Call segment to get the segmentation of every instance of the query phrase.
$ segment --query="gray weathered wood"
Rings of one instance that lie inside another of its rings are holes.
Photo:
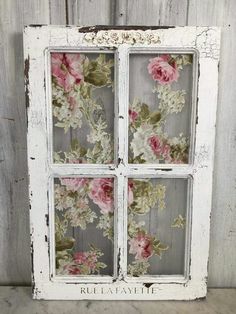
[[[0,47],[1,62],[0,71],[0,121],[1,125],[0,130],[1,143],[0,154],[0,175],[1,179],[0,190],[0,280],[1,284],[8,284],[9,282],[23,284],[29,284],[30,280],[30,248],[29,227],[28,181],[26,151],[26,114],[24,89],[23,48],[23,40],[22,33],[24,24],[35,23],[49,23],[49,12],[48,1],[29,1],[0,1],[0,36],[1,40]]]
[[[81,25],[92,25],[97,24],[102,25],[111,24],[113,4],[112,1],[102,0],[89,0],[91,1],[83,0],[77,0],[77,15],[73,15],[78,18],[74,18],[74,24]],[[70,5],[70,0],[69,3]]]
[[[235,161],[236,151],[236,108],[235,104],[236,94],[236,79],[235,72],[236,62],[235,58],[236,44],[235,38],[236,26],[236,2],[232,1],[210,0],[202,2],[203,1],[190,0],[189,5],[188,25],[214,25],[222,27],[222,35],[219,85],[216,145],[215,165],[213,195],[213,205],[211,227],[210,258],[209,261],[209,285],[215,287],[230,286],[236,286],[236,249],[236,180],[236,165]]]
[[[210,259],[209,268],[209,285],[214,286],[236,286],[235,270],[236,266],[235,250],[236,238],[235,182],[236,176],[235,155],[236,111],[235,102],[236,96],[235,85],[236,81],[235,70],[235,53],[236,3],[232,0],[208,0],[204,1],[196,0],[151,0],[147,1],[139,0],[120,1],[98,0],[68,0],[66,9],[66,1],[62,0],[24,1],[2,1],[0,3],[0,52],[1,56],[0,75],[0,97],[1,123],[0,134],[1,138],[0,161],[1,176],[0,197],[0,284],[18,283],[23,284],[30,282],[29,241],[28,214],[27,174],[26,157],[26,126],[23,76],[22,29],[24,24],[33,23],[42,23],[65,24],[67,20],[69,24],[99,24],[180,25],[214,25],[223,26],[222,37],[222,47],[220,71],[220,80],[215,167],[215,180],[214,184]]]
[[[57,24],[55,25],[67,24],[68,20],[67,1],[63,0],[49,0],[50,10],[50,24]]]
[[[186,0],[178,1],[180,0],[151,0],[147,2],[142,0],[128,0],[127,3],[127,24],[132,25],[175,25],[182,26],[186,24],[188,5],[187,6],[188,1]]]

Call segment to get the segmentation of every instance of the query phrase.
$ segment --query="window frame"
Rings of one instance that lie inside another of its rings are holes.
[[[28,108],[28,162],[30,178],[30,201],[31,241],[33,297],[37,299],[147,299],[192,299],[206,296],[206,283],[208,254],[214,148],[220,38],[219,27],[202,27],[150,28],[125,30],[121,28],[104,30],[73,27],[29,26],[25,28],[24,37],[26,93]],[[67,164],[55,164],[52,160],[52,123],[49,56],[51,51],[86,52],[102,51],[108,53],[115,49],[115,84],[117,88],[115,103],[114,147],[119,147],[115,152],[115,159],[119,163],[106,165],[86,164],[75,165]],[[136,51],[145,53],[162,52],[185,52],[194,53],[194,60],[193,74],[196,78],[192,92],[191,137],[192,144],[189,156],[189,164],[180,165],[168,164],[128,164],[128,128],[129,54]],[[115,177],[115,209],[114,226],[116,235],[114,243],[114,256],[115,278],[108,276],[90,276],[66,278],[55,276],[54,237],[53,178],[62,176]],[[127,177],[188,178],[188,188],[189,192],[187,214],[189,225],[186,229],[186,247],[185,258],[186,268],[184,276],[144,276],[137,278],[127,277],[127,188]],[[208,79],[209,67],[213,74],[211,81]],[[94,283],[102,285],[95,290]]]

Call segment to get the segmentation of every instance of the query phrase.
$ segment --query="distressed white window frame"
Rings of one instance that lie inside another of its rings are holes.
[[[33,297],[39,299],[135,299],[144,300],[177,299],[186,300],[204,297],[206,293],[207,264],[208,258],[213,165],[219,58],[220,32],[217,27],[195,27],[157,28],[150,29],[139,27],[126,30],[119,29],[103,30],[90,28],[47,26],[30,26],[25,28],[25,57],[26,91],[28,110],[28,160],[30,179],[30,204],[32,269]],[[48,59],[49,52],[54,50],[67,51],[95,51],[106,46],[107,50],[116,48],[116,60],[118,67],[116,73],[117,93],[115,97],[115,146],[120,148],[115,152],[118,161],[117,165],[66,165],[52,164],[52,130],[50,102],[50,69]],[[199,64],[193,68],[198,71],[196,85],[193,89],[193,109],[191,125],[191,137],[193,145],[190,149],[190,163],[186,165],[131,165],[127,163],[128,149],[127,137],[128,127],[128,56],[128,52],[182,52],[187,53],[194,52],[194,62]],[[91,276],[67,278],[55,276],[54,265],[54,257],[53,188],[52,183],[53,177],[70,176],[78,175],[91,177],[102,176],[115,177],[115,200],[116,204],[115,229],[116,236],[115,241],[115,278],[107,276]],[[176,178],[188,178],[188,189],[192,197],[188,199],[185,258],[185,276],[144,276],[137,278],[127,277],[127,228],[126,224],[127,210],[125,205],[127,201],[127,192],[125,188],[128,176],[137,177]]]

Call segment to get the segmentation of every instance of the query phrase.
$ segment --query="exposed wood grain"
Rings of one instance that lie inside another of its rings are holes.
[[[112,15],[113,3],[112,1],[104,0],[77,0],[77,12],[74,12],[74,16],[73,21],[74,24],[83,25],[102,25],[111,24],[112,22]],[[69,1],[68,4],[69,6],[75,2],[73,1]]]
[[[128,5],[128,1],[126,0],[117,0],[119,1],[115,1],[115,5],[113,9],[113,24],[118,25],[127,25],[127,15],[128,9],[127,11]]]
[[[216,145],[213,197],[213,205],[211,223],[210,258],[209,261],[209,285],[216,287],[231,287],[236,285],[236,249],[236,165],[235,161],[236,151],[236,108],[235,104],[236,94],[236,78],[235,73],[236,61],[235,57],[236,45],[235,37],[236,27],[236,2],[227,0],[226,1],[216,0],[200,1],[190,0],[189,5],[188,25],[214,25],[222,27],[221,51],[219,85],[218,105]]]
[[[50,10],[50,24],[58,24],[56,25],[66,24],[68,23],[67,8],[66,10],[67,4],[66,0],[49,0]]]
[[[23,67],[23,40],[22,33],[24,24],[33,23],[49,23],[49,16],[48,1],[9,1],[0,1],[0,36],[1,40],[0,49],[1,60],[0,75],[0,135],[1,139],[0,154],[0,175],[1,179],[0,194],[0,284],[8,284],[9,282],[23,284],[30,284],[30,249],[29,226],[28,213],[29,209],[28,198],[28,182],[26,150],[26,120]]]
[[[127,3],[127,24],[132,25],[175,25],[180,26],[185,25],[187,17],[187,9],[188,7],[187,2],[189,1],[185,0],[180,1],[178,0],[151,0],[147,1],[139,0],[128,0]]]

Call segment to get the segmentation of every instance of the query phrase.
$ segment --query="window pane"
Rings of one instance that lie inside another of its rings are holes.
[[[130,54],[129,85],[129,163],[147,163],[162,164],[167,163],[176,164],[189,162],[190,133],[191,121],[191,114],[193,75],[193,55],[189,54],[147,54],[144,53],[140,54]]]
[[[128,271],[128,275],[132,276],[151,275],[183,275],[184,271],[186,215],[187,201],[187,193],[188,179],[158,179],[128,179]]]
[[[114,162],[113,136],[114,130],[114,94],[113,90],[114,80],[114,53],[61,53],[53,52],[51,56],[52,95],[53,129],[53,140],[54,162],[59,163],[82,163],[105,164]]]
[[[113,216],[114,212],[113,195],[113,178],[63,177],[65,178],[56,178],[54,182],[55,224],[56,275],[92,275],[96,274],[113,275]]]

